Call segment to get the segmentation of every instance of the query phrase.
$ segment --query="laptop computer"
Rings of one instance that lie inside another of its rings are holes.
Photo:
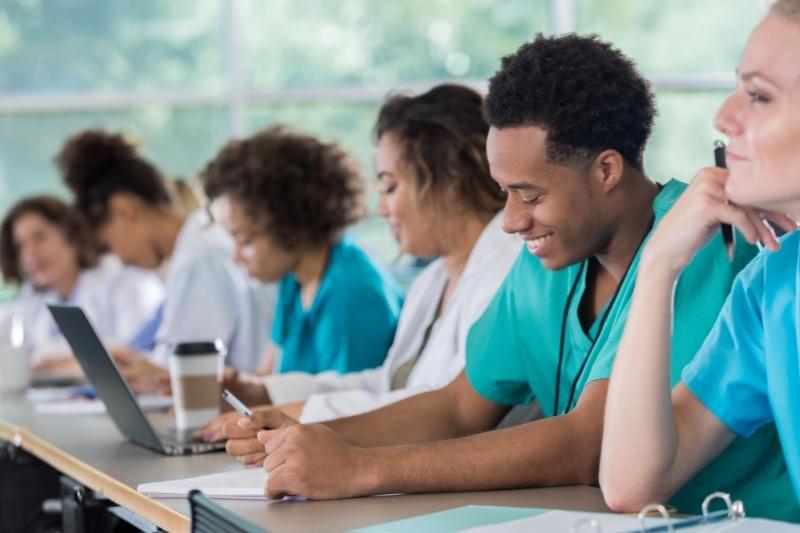
[[[175,428],[156,428],[144,414],[128,385],[120,373],[113,359],[106,350],[86,316],[80,307],[68,305],[54,305],[48,305],[49,310],[80,364],[86,376],[96,389],[97,395],[105,404],[109,415],[121,433],[134,443],[167,455],[182,455],[215,451],[224,449],[225,442],[207,443],[197,436],[195,430],[180,431]]]

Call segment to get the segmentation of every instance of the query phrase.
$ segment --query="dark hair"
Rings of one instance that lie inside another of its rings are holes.
[[[490,80],[485,109],[488,122],[496,128],[527,126],[536,126],[546,130],[548,159],[557,164],[586,165],[603,149],[617,150],[627,162],[639,170],[643,170],[643,152],[656,114],[653,94],[649,84],[637,71],[634,63],[611,45],[594,36],[567,35],[548,37],[539,34],[532,42],[524,44],[513,54],[503,58],[501,67]]]
[[[482,111],[483,100],[480,94],[466,86],[443,84],[417,96],[391,95],[381,107],[374,129],[374,136],[376,140],[390,133],[400,143],[402,162],[410,166],[417,190],[422,198],[443,205],[459,204],[477,213],[495,213],[503,207],[505,197],[497,183],[492,179],[486,154],[486,140],[489,128]]]
[[[110,199],[114,194],[122,192],[133,194],[152,206],[170,205],[171,201],[165,179],[155,166],[141,156],[137,151],[135,146],[120,134],[111,133],[101,129],[93,129],[79,133],[68,139],[56,159],[59,168],[67,185],[75,194],[77,207],[93,226],[101,224],[108,218],[108,206]]]
[[[78,265],[81,269],[92,267],[97,264],[101,250],[83,222],[81,217],[65,202],[53,196],[37,196],[22,200],[12,207],[8,212],[0,225],[0,270],[5,281],[19,284],[23,282],[24,278],[19,258],[19,250],[14,238],[14,226],[21,217],[28,214],[37,214],[60,229],[68,243],[77,251]]]
[[[258,132],[247,138],[228,142],[202,172],[200,178],[209,199],[227,195],[241,204],[247,214],[284,248],[291,250],[309,246],[331,244],[337,240],[346,227],[358,221],[365,213],[363,180],[357,166],[337,144],[323,142],[311,136],[294,131],[283,125],[276,125]]]

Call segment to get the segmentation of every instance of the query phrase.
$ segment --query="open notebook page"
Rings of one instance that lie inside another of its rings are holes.
[[[263,468],[251,468],[177,480],[140,484],[137,489],[140,493],[155,497],[187,497],[188,493],[193,489],[201,490],[206,497],[219,499],[245,499],[262,500],[266,499],[264,492],[265,486],[268,476]]]

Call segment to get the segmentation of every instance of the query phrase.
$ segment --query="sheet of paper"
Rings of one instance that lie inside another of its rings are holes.
[[[723,529],[723,524],[720,524],[720,529],[707,529],[702,531],[712,531],[715,533],[730,532],[751,532],[756,531],[760,533],[797,533],[800,529],[800,525],[791,523],[762,519],[745,519],[732,524],[728,523],[728,529]]]
[[[543,513],[543,510],[528,508],[487,506],[471,505],[387,523],[356,530],[359,533],[405,532],[422,533],[444,533],[461,531],[467,528],[510,521]]]
[[[94,399],[76,398],[78,399],[70,399],[62,401],[55,401],[35,404],[35,410],[36,414],[65,416],[80,415],[94,415],[106,413],[106,408],[102,401]]]
[[[39,414],[64,416],[105,414],[106,410],[105,404],[99,399],[74,398],[69,400],[44,402],[35,404],[35,412]],[[142,395],[137,397],[137,401],[143,411],[157,411],[166,409],[172,406],[172,398],[159,395]]]
[[[593,519],[602,529],[603,533],[635,533],[641,531],[639,519],[633,516],[605,513],[596,513],[561,511],[553,510],[528,518],[465,530],[469,533],[520,533],[534,531],[559,531],[568,532],[580,522],[583,524],[575,530],[588,532],[595,531],[590,524]],[[735,521],[726,520],[705,525],[681,528],[677,531],[692,533],[732,533],[756,531],[760,533],[796,533],[800,531],[800,525],[761,519],[743,519]],[[666,524],[662,518],[646,518],[647,528]]]
[[[26,389],[25,399],[33,403],[42,403],[68,400],[73,398],[88,390],[88,387],[82,386],[65,386],[61,387],[39,387]]]
[[[264,488],[268,478],[267,473],[261,468],[252,468],[168,481],[140,484],[137,489],[141,493],[155,497],[186,497],[191,490],[200,489],[206,497],[220,499],[242,499],[265,500]]]
[[[625,515],[617,515],[609,513],[595,513],[552,510],[543,512],[533,517],[466,530],[472,533],[503,533],[540,531],[567,532],[579,522],[595,520],[601,525],[603,533],[619,533],[633,531],[639,531],[640,527],[639,521],[635,516]],[[665,522],[661,518],[647,519],[647,526],[659,525]],[[577,531],[594,531],[588,522]]]

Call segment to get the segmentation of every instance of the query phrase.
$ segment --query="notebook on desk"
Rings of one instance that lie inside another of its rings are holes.
[[[176,480],[140,484],[137,488],[138,492],[154,497],[187,497],[191,490],[200,490],[207,498],[220,499],[266,500],[265,487],[269,475],[263,468],[250,468]]]
[[[702,514],[688,517],[670,517],[663,505],[653,504],[644,507],[637,516],[607,513],[593,513],[566,511],[545,511],[529,518],[465,530],[471,533],[519,533],[531,531],[561,531],[573,533],[592,532],[614,533],[667,532],[677,531],[691,533],[753,532],[766,533],[800,533],[800,525],[772,520],[746,517],[743,503],[739,501],[732,501],[728,493],[716,492],[707,496],[701,506]],[[722,500],[726,507],[718,511],[709,511],[710,503],[716,500]]]
[[[105,404],[108,413],[114,423],[123,435],[133,442],[166,455],[180,455],[210,452],[224,449],[225,442],[206,443],[192,430],[180,431],[172,427],[155,428],[145,415],[118,369],[113,359],[108,353],[82,310],[78,306],[62,305],[48,305],[49,310],[80,364],[86,376],[95,388],[97,395]]]

